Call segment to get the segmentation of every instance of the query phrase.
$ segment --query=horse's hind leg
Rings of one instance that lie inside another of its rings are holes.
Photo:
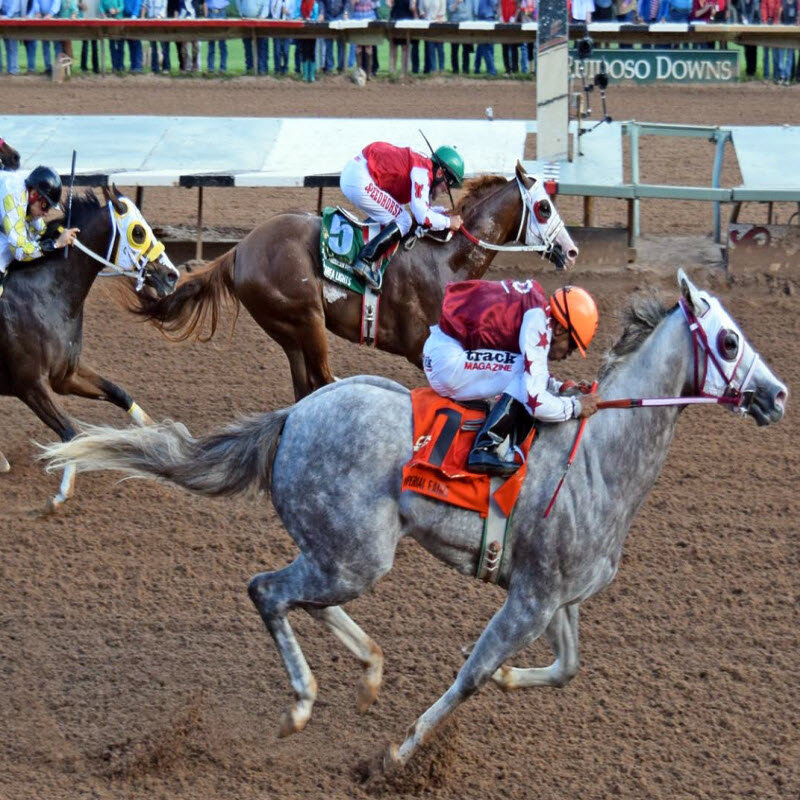
[[[384,656],[381,649],[338,605],[321,609],[308,608],[309,613],[325,625],[363,665],[364,673],[358,689],[356,707],[360,713],[366,712],[377,697],[381,685]]]
[[[75,436],[75,430],[69,418],[59,407],[50,388],[42,382],[38,382],[29,388],[20,398],[49,427],[57,433],[63,442],[67,442]],[[66,466],[62,478],[59,493],[49,500],[47,507],[47,511],[55,511],[73,494],[75,477],[75,466],[73,462]]]
[[[492,680],[506,691],[534,687],[562,687],[574,677],[579,668],[578,627],[578,603],[557,609],[546,631],[546,635],[555,656],[554,662],[546,668],[518,668],[502,665],[492,676]]]
[[[126,411],[138,425],[142,426],[152,424],[152,420],[141,408],[124,389],[103,377],[86,365],[79,363],[74,372],[68,376],[56,389],[63,394],[72,394],[86,398],[103,400],[111,403]]]
[[[305,335],[301,340],[311,392],[334,381],[334,377],[330,369],[328,345],[324,314],[309,323]]]
[[[283,716],[279,732],[281,738],[302,730],[308,722],[317,693],[317,685],[288,621],[287,614],[294,607],[333,606],[358,596],[369,584],[365,582],[356,586],[352,582],[322,570],[302,553],[290,566],[276,572],[261,573],[252,578],[248,586],[248,592],[277,646],[296,698],[294,703]]]

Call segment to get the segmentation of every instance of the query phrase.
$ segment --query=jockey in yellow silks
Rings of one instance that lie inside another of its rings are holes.
[[[62,232],[57,239],[42,238],[46,228],[45,215],[52,208],[61,210],[60,202],[62,187],[60,176],[49,167],[38,166],[26,177],[16,173],[0,172],[0,274],[5,272],[11,261],[32,261],[51,251],[73,243],[78,229],[74,228]]]

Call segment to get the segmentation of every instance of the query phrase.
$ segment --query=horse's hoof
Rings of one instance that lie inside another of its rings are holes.
[[[286,738],[303,730],[310,718],[310,709],[307,713],[295,706],[282,715],[278,734],[278,738]]]
[[[59,499],[56,497],[50,497],[46,502],[42,511],[42,515],[50,515],[55,513],[59,511],[64,501]]]
[[[10,465],[8,461],[4,455],[0,454],[0,473],[8,473],[11,469]]]
[[[359,685],[356,702],[356,708],[359,713],[365,713],[377,699],[380,687],[380,680],[375,684],[371,683],[366,675],[361,684]]]
[[[357,694],[356,708],[359,713],[363,713],[367,711],[376,700],[382,683],[383,653],[377,645],[373,645],[372,663],[365,666],[364,673]]]
[[[399,756],[399,747],[395,744],[390,744],[385,751],[383,759],[383,771],[386,776],[399,770],[403,765],[403,764]]]

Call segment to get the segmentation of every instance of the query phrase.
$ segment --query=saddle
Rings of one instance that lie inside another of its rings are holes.
[[[486,418],[488,407],[485,403],[460,404],[441,396],[429,388],[412,390],[413,426],[413,455],[403,468],[402,488],[453,505],[475,511],[485,518],[489,512],[490,500],[494,500],[506,517],[510,516],[526,473],[528,456],[535,434],[535,427],[520,447],[524,460],[518,470],[506,480],[493,479],[488,475],[470,472],[467,468],[467,457]]]
[[[320,252],[324,277],[359,294],[364,294],[366,282],[363,276],[353,270],[353,264],[364,245],[380,232],[381,224],[368,219],[361,219],[345,208],[328,206],[323,209],[320,239]],[[423,237],[437,243],[444,244],[452,238],[453,232],[449,230],[439,231],[431,231],[422,227],[417,227],[400,241],[390,246],[382,257],[380,266],[381,276],[385,273],[387,266],[400,247],[408,251]]]
[[[320,240],[320,252],[324,277],[359,294],[364,294],[366,281],[363,276],[353,270],[353,264],[364,245],[380,231],[381,227],[380,223],[360,219],[350,212],[340,207],[327,207],[323,210]],[[393,255],[397,252],[400,243],[394,243],[381,258],[380,271],[384,273]]]

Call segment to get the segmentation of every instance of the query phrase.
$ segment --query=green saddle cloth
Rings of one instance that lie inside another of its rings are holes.
[[[377,234],[380,226],[376,223],[369,223],[356,224],[337,207],[327,207],[323,210],[320,240],[320,252],[324,277],[355,292],[363,295],[365,290],[365,278],[354,270],[353,265],[365,242],[365,232],[369,231],[373,235]],[[381,259],[380,269],[382,276],[398,246],[394,244]]]

